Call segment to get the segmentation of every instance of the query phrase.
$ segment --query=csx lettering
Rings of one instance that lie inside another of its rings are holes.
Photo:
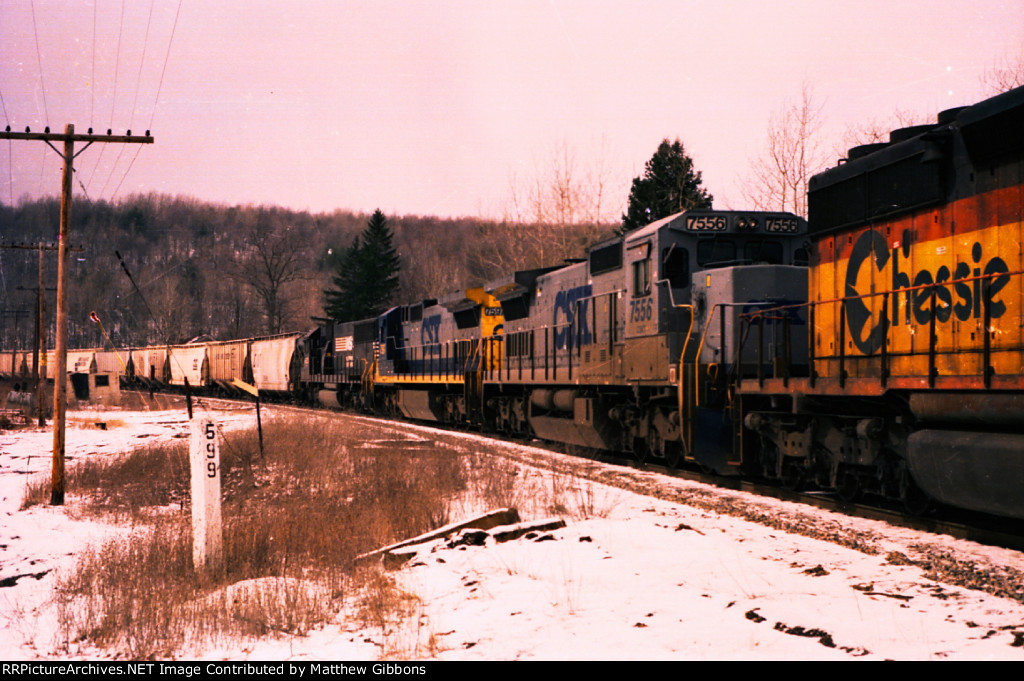
[[[858,297],[871,292],[858,290],[857,284],[863,267],[872,267],[880,274],[888,267],[891,292],[889,324],[929,324],[933,313],[937,323],[947,323],[953,315],[961,321],[983,316],[986,305],[993,320],[1001,317],[1008,308],[996,296],[1009,282],[1009,268],[1002,258],[994,256],[982,265],[983,249],[980,242],[975,242],[971,249],[970,262],[957,262],[952,271],[945,264],[933,272],[924,268],[913,274],[903,269],[910,254],[910,247],[890,249],[884,237],[873,229],[861,234],[854,245],[848,262],[845,282],[846,316],[853,342],[862,353],[871,354],[881,349],[885,336],[885,327],[880,318],[873,318],[865,299]],[[933,291],[935,297],[934,310],[931,302]]]
[[[555,345],[559,350],[575,344],[584,345],[592,343],[592,337],[588,322],[587,312],[592,294],[592,286],[588,284],[567,290],[559,291],[555,297],[553,316],[553,325],[556,329],[555,334]],[[579,323],[575,324],[575,316],[578,311],[579,317]],[[579,336],[574,335],[578,332]]]

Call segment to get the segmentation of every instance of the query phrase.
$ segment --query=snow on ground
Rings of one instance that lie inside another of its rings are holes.
[[[366,660],[385,654],[395,659],[434,658],[445,660],[580,659],[981,659],[1024,660],[1024,604],[926,578],[921,568],[891,557],[913,554],[921,544],[936,545],[963,557],[967,564],[986,563],[1024,569],[1024,554],[921,533],[772,500],[752,500],[778,512],[831,516],[828,520],[885,539],[885,550],[873,555],[706,510],[595,485],[590,520],[569,520],[566,528],[502,544],[449,547],[441,540],[425,546],[396,576],[403,589],[416,596],[414,616],[404,626],[385,633],[340,620],[302,637],[283,637],[195,651],[185,657],[213,660]],[[76,550],[119,529],[74,519],[74,506],[18,510],[29,472],[49,471],[50,430],[0,431],[0,659],[53,659],[56,621],[47,601],[57,570],[70,568]],[[159,412],[71,412],[67,441],[69,466],[79,459],[129,449],[138,442],[185,436],[188,424],[182,411]],[[251,412],[221,413],[222,421],[251,422]],[[109,419],[120,422],[106,431],[89,425]],[[742,493],[705,488],[709,491],[738,498]],[[698,483],[671,481],[682,488]]]

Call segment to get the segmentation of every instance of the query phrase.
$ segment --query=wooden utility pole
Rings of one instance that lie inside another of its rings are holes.
[[[43,386],[46,380],[45,364],[46,358],[46,349],[45,334],[46,328],[45,305],[45,291],[56,291],[56,288],[45,288],[45,264],[44,255],[45,251],[58,251],[58,246],[54,244],[39,243],[37,244],[0,244],[0,249],[31,249],[38,250],[38,286],[34,289],[26,289],[19,286],[17,290],[34,290],[36,294],[35,337],[33,356],[33,365],[32,376],[36,392],[35,408],[39,427],[45,427],[44,394]],[[81,251],[81,248],[70,248],[71,251]]]
[[[36,332],[34,355],[34,367],[33,371],[36,389],[36,404],[38,425],[45,428],[44,393],[44,388],[46,384],[46,370],[41,364],[46,358],[45,333],[46,329],[45,320],[45,311],[44,246],[39,243],[38,259],[39,257],[38,270]]]
[[[53,455],[51,482],[51,506],[64,504],[65,486],[64,474],[65,466],[65,446],[67,322],[66,297],[66,261],[72,199],[73,162],[77,155],[74,151],[74,142],[79,141],[88,143],[78,153],[80,154],[94,142],[141,143],[154,143],[147,130],[145,136],[131,136],[130,131],[124,136],[112,135],[109,129],[107,135],[93,135],[91,129],[88,134],[75,134],[74,124],[67,124],[64,134],[50,133],[48,127],[44,133],[32,133],[27,127],[24,133],[10,132],[9,128],[0,134],[0,139],[14,139],[44,141],[62,157],[63,163],[58,252],[58,276],[56,310],[56,366],[54,370]],[[51,142],[63,142],[63,152],[57,149]]]

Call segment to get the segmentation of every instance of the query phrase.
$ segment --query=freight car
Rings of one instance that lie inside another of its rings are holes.
[[[812,248],[808,304],[749,316],[752,323],[793,309],[811,321],[806,377],[773,376],[736,386],[734,410],[745,427],[738,436],[743,463],[795,485],[813,483],[853,498],[866,491],[902,499],[911,509],[921,510],[933,499],[955,506],[1024,519],[1024,308],[1022,304],[1024,184],[1024,87],[971,106],[942,112],[935,123],[893,131],[889,142],[850,149],[848,161],[812,178],[808,195]]]

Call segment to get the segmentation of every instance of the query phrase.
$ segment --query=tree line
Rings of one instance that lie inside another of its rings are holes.
[[[497,274],[557,263],[549,261],[548,254],[555,254],[560,260],[581,255],[589,244],[615,233],[623,235],[664,217],[689,209],[712,207],[712,196],[702,187],[702,178],[678,138],[673,143],[665,138],[647,163],[643,174],[633,180],[626,213],[618,225],[575,220],[573,216],[587,213],[582,200],[583,192],[576,191],[565,155],[557,164],[550,200],[545,200],[544,187],[531,192],[529,207],[539,219],[525,230],[521,225],[510,230],[490,229],[483,225],[478,229],[476,246],[481,249],[472,260],[477,266],[476,281],[481,283]],[[332,287],[324,291],[326,317],[340,321],[351,321],[377,316],[396,302],[403,261],[393,243],[393,236],[386,217],[379,209],[372,216],[365,229],[343,253],[331,254],[333,268]],[[435,295],[448,291],[439,287],[427,290]],[[602,190],[591,194],[599,202],[604,198]],[[600,214],[599,207],[588,214]]]
[[[309,328],[316,318],[355,319],[376,315],[396,303],[409,303],[488,281],[515,270],[555,265],[583,254],[589,245],[624,229],[622,223],[599,221],[600,211],[584,205],[588,196],[563,171],[557,187],[547,194],[533,193],[530,213],[502,220],[372,215],[344,211],[316,214],[271,206],[230,206],[159,194],[134,195],[116,203],[76,198],[72,213],[68,300],[69,342],[72,347],[100,347],[107,342],[89,316],[95,311],[115,346],[186,342],[201,335],[219,340],[266,335]],[[680,142],[664,141],[634,188],[629,208],[649,221],[691,206],[710,204],[711,197],[699,188],[692,204],[678,194],[701,183]],[[32,346],[38,257],[35,251],[0,249],[0,348]],[[0,206],[0,244],[56,243],[60,202],[54,197]],[[44,260],[44,281],[56,282],[56,254],[49,251]],[[52,328],[54,297],[51,290],[45,294]],[[651,184],[666,184],[662,190],[649,190]]]

